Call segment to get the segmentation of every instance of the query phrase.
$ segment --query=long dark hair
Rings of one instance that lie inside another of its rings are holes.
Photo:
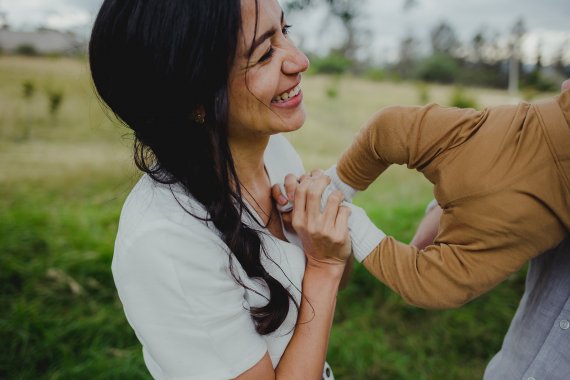
[[[89,47],[89,57],[93,81],[100,97],[122,122],[135,132],[134,161],[138,167],[156,181],[166,184],[179,184],[207,209],[208,219],[221,233],[224,241],[231,251],[230,264],[234,256],[250,278],[263,279],[268,287],[270,295],[266,306],[250,309],[259,334],[268,334],[274,331],[282,324],[288,313],[290,300],[296,302],[287,289],[267,272],[261,264],[260,255],[266,252],[261,242],[260,233],[244,224],[241,217],[246,207],[242,199],[237,175],[228,142],[228,77],[234,60],[241,23],[240,0],[105,0],[95,21]],[[198,106],[204,106],[207,120],[202,125],[193,120],[193,110]],[[243,283],[232,269],[233,276],[244,287]]]

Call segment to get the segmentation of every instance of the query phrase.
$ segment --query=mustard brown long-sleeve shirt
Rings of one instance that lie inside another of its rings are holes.
[[[444,210],[435,243],[421,250],[387,236],[365,259],[363,264],[376,277],[402,296],[408,303],[427,308],[444,308],[457,307],[491,289],[533,257],[559,244],[570,230],[570,90],[558,97],[541,103],[494,107],[479,111],[429,105],[424,107],[388,107],[375,114],[363,128],[337,164],[337,173],[341,180],[358,190],[365,190],[390,164],[404,164],[423,173],[434,185],[435,198]]]

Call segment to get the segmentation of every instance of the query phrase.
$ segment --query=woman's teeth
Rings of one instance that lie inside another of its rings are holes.
[[[298,95],[301,89],[300,85],[295,86],[291,91],[287,92],[285,92],[273,98],[272,101],[274,103],[281,103],[287,101],[288,99]]]

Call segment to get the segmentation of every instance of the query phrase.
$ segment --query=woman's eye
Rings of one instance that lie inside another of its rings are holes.
[[[264,62],[271,58],[272,54],[273,56],[274,48],[271,46],[265,54],[260,58],[258,62]]]
[[[272,56],[274,52],[274,50],[273,46],[270,46],[270,47],[264,55],[259,59],[258,63],[261,63],[266,61],[270,59]],[[286,36],[289,34],[289,29],[293,26],[291,25],[284,25],[282,28],[282,34]]]

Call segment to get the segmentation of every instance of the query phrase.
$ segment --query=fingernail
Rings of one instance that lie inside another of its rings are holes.
[[[279,195],[278,199],[278,203],[282,205],[283,205],[287,204],[288,200],[283,195]]]

